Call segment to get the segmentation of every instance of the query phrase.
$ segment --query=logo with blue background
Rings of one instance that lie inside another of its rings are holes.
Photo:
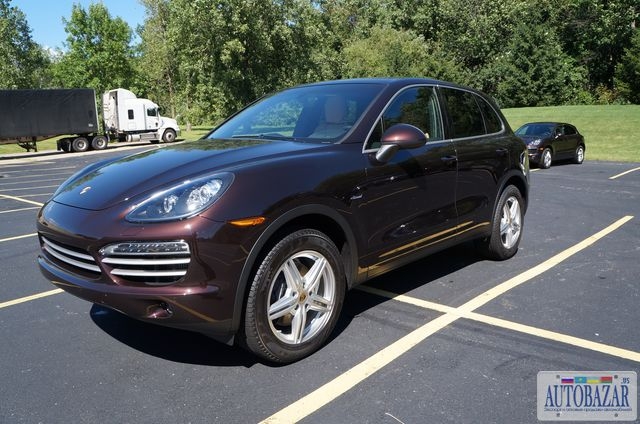
[[[637,374],[633,371],[540,371],[537,376],[537,412],[538,420],[545,421],[635,421],[637,417]]]

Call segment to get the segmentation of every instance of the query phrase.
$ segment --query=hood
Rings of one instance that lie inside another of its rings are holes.
[[[156,149],[116,160],[99,167],[91,167],[64,183],[53,198],[54,202],[89,210],[101,210],[143,195],[147,195],[176,183],[208,173],[220,171],[234,171],[238,166],[319,147],[319,145],[284,141],[271,142],[262,140],[201,140],[180,145]]]

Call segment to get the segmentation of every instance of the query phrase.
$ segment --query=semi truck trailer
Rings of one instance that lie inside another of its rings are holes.
[[[37,151],[37,142],[46,139],[58,136],[65,136],[57,141],[57,149],[67,152],[78,152],[90,149],[100,150],[105,149],[110,141],[148,141],[154,143],[175,141],[181,131],[175,119],[160,116],[158,105],[148,99],[138,98],[131,91],[120,88],[105,92],[102,97],[103,121],[103,132],[99,129],[98,121],[99,117],[94,89],[78,88],[80,89],[52,89],[0,90],[0,144],[17,143],[28,151],[32,149]]]

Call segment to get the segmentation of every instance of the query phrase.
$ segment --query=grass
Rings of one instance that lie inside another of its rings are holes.
[[[195,140],[208,133],[212,126],[193,126],[190,131],[186,131],[183,127],[181,132],[180,139],[189,140]],[[57,140],[66,137],[64,136],[58,136],[53,138],[41,141],[37,143],[38,151],[56,150]],[[0,146],[0,155],[14,153],[23,153],[27,151],[16,144],[5,144]]]
[[[503,112],[514,130],[526,122],[545,121],[558,121],[572,123],[584,135],[587,149],[586,156],[587,160],[597,160],[631,162],[640,162],[640,143],[637,139],[640,132],[640,105],[600,105],[596,106],[568,106],[504,109]],[[195,126],[189,132],[183,129],[181,137],[186,140],[195,140],[206,134],[212,126]],[[58,137],[38,143],[38,150],[43,151],[56,149],[56,140],[62,137]],[[24,152],[22,148],[14,144],[0,146],[0,154]]]
[[[599,105],[595,106],[567,106],[507,109],[502,110],[514,131],[525,122],[548,121],[566,122],[576,126],[585,139],[587,160],[595,160],[629,162],[640,162],[640,143],[638,139],[640,132],[640,105]]]

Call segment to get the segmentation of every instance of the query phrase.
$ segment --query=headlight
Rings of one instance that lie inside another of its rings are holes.
[[[233,180],[233,173],[220,173],[183,182],[168,189],[154,193],[150,197],[135,205],[126,216],[126,220],[132,222],[149,222],[168,221],[184,219],[196,215],[209,207],[222,196]]]
[[[537,139],[528,143],[528,147],[537,147],[542,141],[542,139]]]

